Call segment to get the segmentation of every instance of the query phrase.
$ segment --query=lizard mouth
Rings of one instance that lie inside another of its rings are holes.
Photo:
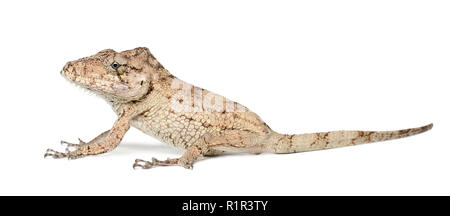
[[[65,67],[60,73],[65,79],[76,86],[89,91],[98,95],[115,95],[117,91],[124,91],[129,90],[128,86],[124,84],[122,85],[118,85],[113,82],[103,79],[92,77],[85,77],[81,76],[74,70],[68,69]]]
[[[86,89],[93,92],[97,92],[97,90],[88,85],[88,82],[76,73],[75,69],[74,69],[68,65],[70,64],[68,62],[60,72],[61,75],[68,81],[76,86]]]

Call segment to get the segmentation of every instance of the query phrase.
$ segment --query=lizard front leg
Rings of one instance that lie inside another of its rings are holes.
[[[124,111],[119,117],[116,121],[111,129],[101,134],[89,142],[86,143],[80,140],[80,144],[76,144],[68,143],[64,141],[60,142],[63,144],[67,144],[66,152],[59,152],[49,148],[43,157],[51,157],[57,159],[62,158],[75,159],[86,156],[91,155],[95,155],[111,151],[118,146],[123,137],[130,127],[130,118],[128,114]],[[69,147],[75,147],[75,150],[69,151]]]

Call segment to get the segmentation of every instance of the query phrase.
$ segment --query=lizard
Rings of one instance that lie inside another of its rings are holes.
[[[153,158],[149,161],[136,158],[133,168],[149,169],[158,166],[179,166],[192,169],[193,164],[206,156],[219,155],[225,152],[240,153],[292,153],[326,149],[395,139],[409,136],[425,132],[433,127],[433,123],[420,127],[389,131],[352,131],[348,130],[300,134],[282,134],[273,130],[256,114],[243,105],[204,89],[192,85],[177,78],[161,65],[148,48],[140,47],[134,49],[118,52],[111,49],[103,50],[91,56],[68,62],[60,72],[65,79],[101,97],[110,105],[118,117],[110,130],[105,131],[89,142],[85,142],[79,139],[79,143],[60,142],[66,146],[64,153],[48,148],[44,157],[73,159],[110,152],[117,147],[130,127],[134,127],[149,135],[175,147],[185,149],[185,153],[181,157],[164,160]]]

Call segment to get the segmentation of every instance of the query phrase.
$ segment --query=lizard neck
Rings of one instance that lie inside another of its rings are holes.
[[[101,95],[106,101],[113,109],[116,114],[120,115],[122,107],[126,106],[131,105],[135,107],[139,110],[144,111],[153,107],[157,105],[161,105],[168,102],[166,98],[170,98],[174,94],[171,90],[171,84],[176,78],[165,69],[158,63],[157,66],[152,66],[150,73],[150,80],[149,87],[147,93],[140,98],[136,100],[128,101],[123,101],[113,97],[106,95]]]

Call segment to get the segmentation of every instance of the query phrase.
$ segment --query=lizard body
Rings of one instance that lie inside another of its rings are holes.
[[[61,73],[66,79],[97,94],[108,102],[119,117],[111,129],[102,133],[94,139],[87,143],[80,140],[80,144],[74,144],[62,141],[67,147],[65,152],[58,152],[51,149],[47,150],[45,157],[77,159],[81,157],[109,152],[118,146],[128,129],[132,126],[170,145],[186,149],[182,157],[162,161],[154,158],[150,161],[136,159],[133,167],[151,168],[155,166],[179,165],[188,168],[192,168],[193,163],[206,155],[216,155],[225,152],[237,152],[260,153],[264,152],[283,153],[289,153],[325,149],[393,139],[414,135],[432,129],[432,124],[421,127],[394,131],[338,131],[292,135],[280,134],[272,130],[259,116],[240,104],[201,88],[192,85],[178,79],[167,71],[156,59],[147,48],[138,48],[118,53],[110,49],[101,51],[92,56],[69,62],[65,65]]]

